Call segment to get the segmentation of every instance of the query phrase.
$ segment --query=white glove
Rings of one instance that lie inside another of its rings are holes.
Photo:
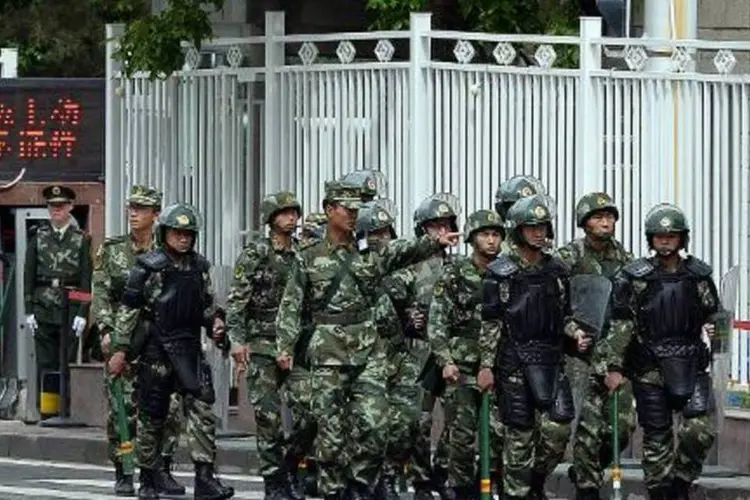
[[[33,336],[34,333],[35,334],[38,329],[38,324],[33,314],[31,314],[26,316],[26,323],[27,327],[31,330]]]
[[[77,337],[81,336],[86,326],[86,319],[80,316],[76,316],[73,321],[72,330],[75,331]]]

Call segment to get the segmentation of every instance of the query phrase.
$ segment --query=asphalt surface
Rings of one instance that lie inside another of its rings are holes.
[[[116,498],[113,493],[113,473],[109,468],[86,464],[77,463],[0,458],[0,499],[5,500],[31,499],[40,500],[66,499],[71,500],[107,500]],[[257,475],[220,474],[221,481],[235,487],[236,495],[232,498],[247,500],[260,500],[264,499],[262,479]],[[162,497],[192,499],[192,487],[193,475],[190,470],[175,470],[174,474],[178,481],[187,488],[187,494],[182,497]],[[401,498],[405,500],[411,499],[413,495],[404,493]]]

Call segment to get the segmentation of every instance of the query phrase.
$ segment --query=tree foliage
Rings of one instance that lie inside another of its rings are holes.
[[[436,29],[509,34],[531,34],[572,35],[578,33],[580,12],[580,0],[367,0],[367,6],[372,15],[371,29],[386,30],[399,30],[408,28],[410,11],[429,11],[433,13],[433,24]],[[556,47],[558,54],[556,66],[574,66],[578,64],[578,50],[574,47]],[[491,60],[492,44],[478,43],[479,57],[487,60]],[[519,51],[519,57],[528,63],[533,63],[529,52],[534,53],[532,48],[517,47]],[[437,53],[450,53],[445,47],[437,47]]]
[[[14,47],[19,49],[19,75],[23,77],[102,77],[105,71],[105,39],[104,24],[116,22],[128,22],[148,14],[150,7],[149,0],[0,0],[0,10],[2,18],[0,25],[0,47]]]
[[[157,14],[148,15],[134,20],[127,25],[124,35],[119,40],[120,47],[114,55],[115,59],[122,61],[124,73],[129,76],[138,71],[148,72],[151,78],[163,77],[182,67],[184,54],[180,44],[187,40],[199,49],[203,40],[212,37],[212,28],[208,11],[203,7],[212,7],[219,11],[222,7],[225,0],[169,0],[167,8]]]
[[[410,11],[431,11],[438,20],[439,28],[443,29],[500,33],[524,33],[567,34],[577,31],[580,12],[580,0],[367,0],[367,8],[373,12],[372,28],[385,30],[402,29],[408,26]]]

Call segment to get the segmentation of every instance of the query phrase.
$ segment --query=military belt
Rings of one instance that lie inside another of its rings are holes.
[[[478,340],[480,335],[481,324],[475,325],[470,325],[454,328],[451,331],[451,337],[456,338],[461,338],[473,340]]]
[[[272,309],[249,309],[249,315],[251,319],[262,322],[275,322],[278,311],[277,307]]]
[[[352,312],[332,313],[313,313],[312,316],[313,321],[317,324],[348,325],[361,323],[372,318],[372,313],[370,309]]]
[[[71,286],[77,284],[77,281],[71,278],[50,277],[42,276],[37,278],[36,276],[35,283],[40,286],[49,286],[53,288],[57,288],[63,286]]]

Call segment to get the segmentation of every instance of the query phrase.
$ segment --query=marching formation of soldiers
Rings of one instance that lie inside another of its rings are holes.
[[[562,459],[573,434],[573,463],[568,472],[580,500],[599,500],[605,471],[614,458],[610,401],[615,392],[620,400],[617,422],[619,449],[624,449],[637,419],[644,432],[643,468],[650,499],[687,499],[715,437],[709,343],[721,307],[710,266],[687,253],[690,230],[684,213],[674,205],[660,203],[646,214],[645,231],[652,256],[637,259],[613,237],[620,212],[609,195],[598,192],[584,195],[576,206],[576,221],[584,236],[554,250],[554,203],[539,180],[521,175],[504,182],[496,192],[494,210],[480,210],[468,215],[462,233],[459,229],[460,202],[452,195],[438,192],[422,201],[414,211],[414,238],[399,238],[395,228],[396,206],[384,196],[382,173],[360,170],[326,183],[321,213],[304,215],[293,192],[270,193],[262,200],[261,215],[269,235],[250,242],[238,257],[225,311],[216,305],[208,261],[194,250],[200,218],[193,208],[179,203],[162,209],[160,192],[135,185],[128,201],[130,233],[106,240],[95,256],[92,307],[107,360],[105,379],[112,411],[107,427],[117,495],[150,499],[186,493],[171,473],[172,458],[184,422],[195,473],[195,499],[226,499],[235,494],[214,475],[216,418],[211,409],[216,396],[200,342],[204,329],[221,349],[230,349],[238,370],[247,377],[248,399],[255,413],[260,467],[267,500],[300,499],[315,495],[329,500],[398,499],[398,479],[408,475],[416,499],[479,499],[480,489],[477,461],[480,406],[485,393],[490,396],[490,461],[495,493],[505,500],[547,498],[543,484]],[[70,221],[59,217],[32,238],[28,258],[38,267],[27,280],[27,322],[44,344],[47,324],[64,321],[46,311],[61,280],[86,288],[85,267],[71,263],[86,249],[87,238],[72,229],[79,253],[69,252],[71,262],[46,262],[42,246],[58,244]],[[138,491],[121,464],[112,382],[121,381],[140,474]],[[433,436],[432,414],[439,401],[445,416],[441,435]],[[449,253],[461,237],[470,250],[466,256]],[[72,328],[85,328],[85,312],[78,311]],[[51,209],[62,203],[58,187],[49,197]],[[682,414],[674,444],[673,414]],[[291,425],[284,426],[283,407],[289,411]]]

